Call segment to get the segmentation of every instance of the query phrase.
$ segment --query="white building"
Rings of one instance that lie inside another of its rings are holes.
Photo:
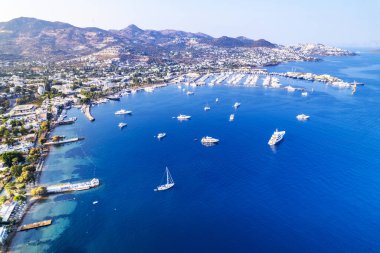
[[[3,226],[4,227],[0,227],[0,242],[3,246],[8,236],[8,232],[6,228]]]

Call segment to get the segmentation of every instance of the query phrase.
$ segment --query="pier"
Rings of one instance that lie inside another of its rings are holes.
[[[93,121],[96,119],[91,115],[91,108],[90,110],[91,105],[84,105],[82,109],[82,110],[87,118],[88,120]]]
[[[17,231],[24,231],[32,229],[36,229],[36,228],[48,226],[52,224],[52,220],[50,219],[48,220],[46,220],[38,222],[33,223],[20,226]]]
[[[60,145],[73,142],[75,142],[85,139],[82,137],[75,137],[77,138],[65,139],[67,140],[55,141],[47,142],[43,145],[47,146],[56,145]]]

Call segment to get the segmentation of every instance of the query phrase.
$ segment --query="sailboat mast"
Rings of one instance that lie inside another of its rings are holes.
[[[165,184],[169,184],[169,171],[167,167],[166,168],[166,169],[167,183]]]

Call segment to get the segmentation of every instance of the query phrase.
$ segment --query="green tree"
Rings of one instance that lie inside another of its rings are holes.
[[[19,177],[21,175],[22,171],[22,166],[20,165],[14,165],[10,167],[10,172],[13,177]]]
[[[17,195],[13,197],[13,200],[19,202],[20,203],[26,200],[26,197],[23,195]]]
[[[9,152],[4,152],[4,153],[0,155],[0,159],[9,167],[12,166],[13,162],[16,161],[19,163],[24,162],[25,160],[22,153],[18,151],[7,151]]]
[[[6,196],[0,196],[0,205],[1,205],[7,200]]]
[[[36,187],[31,190],[31,195],[34,196],[42,196],[46,194],[47,194],[47,190],[46,187],[40,186],[38,187]]]

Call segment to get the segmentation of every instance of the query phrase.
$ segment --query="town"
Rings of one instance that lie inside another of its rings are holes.
[[[60,144],[82,140],[78,138],[67,139],[63,136],[51,136],[51,132],[56,126],[75,123],[76,118],[66,118],[66,111],[73,107],[81,108],[89,120],[95,120],[90,110],[92,104],[103,103],[114,98],[141,90],[152,91],[152,87],[160,87],[172,83],[184,83],[188,85],[204,85],[206,80],[212,80],[211,84],[218,84],[225,80],[230,84],[236,84],[247,74],[247,83],[255,85],[259,75],[270,76],[279,76],[323,82],[336,86],[346,88],[354,85],[328,75],[319,76],[309,73],[294,72],[280,73],[269,73],[264,67],[290,61],[316,61],[320,59],[313,57],[304,49],[290,47],[268,48],[261,47],[252,49],[240,48],[223,49],[219,48],[200,48],[202,54],[196,53],[198,49],[187,52],[169,52],[166,62],[160,63],[140,58],[129,61],[115,58],[100,60],[96,57],[91,56],[51,63],[46,63],[39,61],[1,61],[0,66],[0,117],[1,121],[0,132],[0,186],[1,190],[0,203],[0,215],[3,225],[0,229],[0,243],[4,244],[10,234],[15,233],[24,213],[39,197],[47,194],[49,187],[38,185],[38,178],[43,168],[44,160],[48,154],[50,145]],[[346,51],[318,45],[319,53],[323,55],[345,55]]]

